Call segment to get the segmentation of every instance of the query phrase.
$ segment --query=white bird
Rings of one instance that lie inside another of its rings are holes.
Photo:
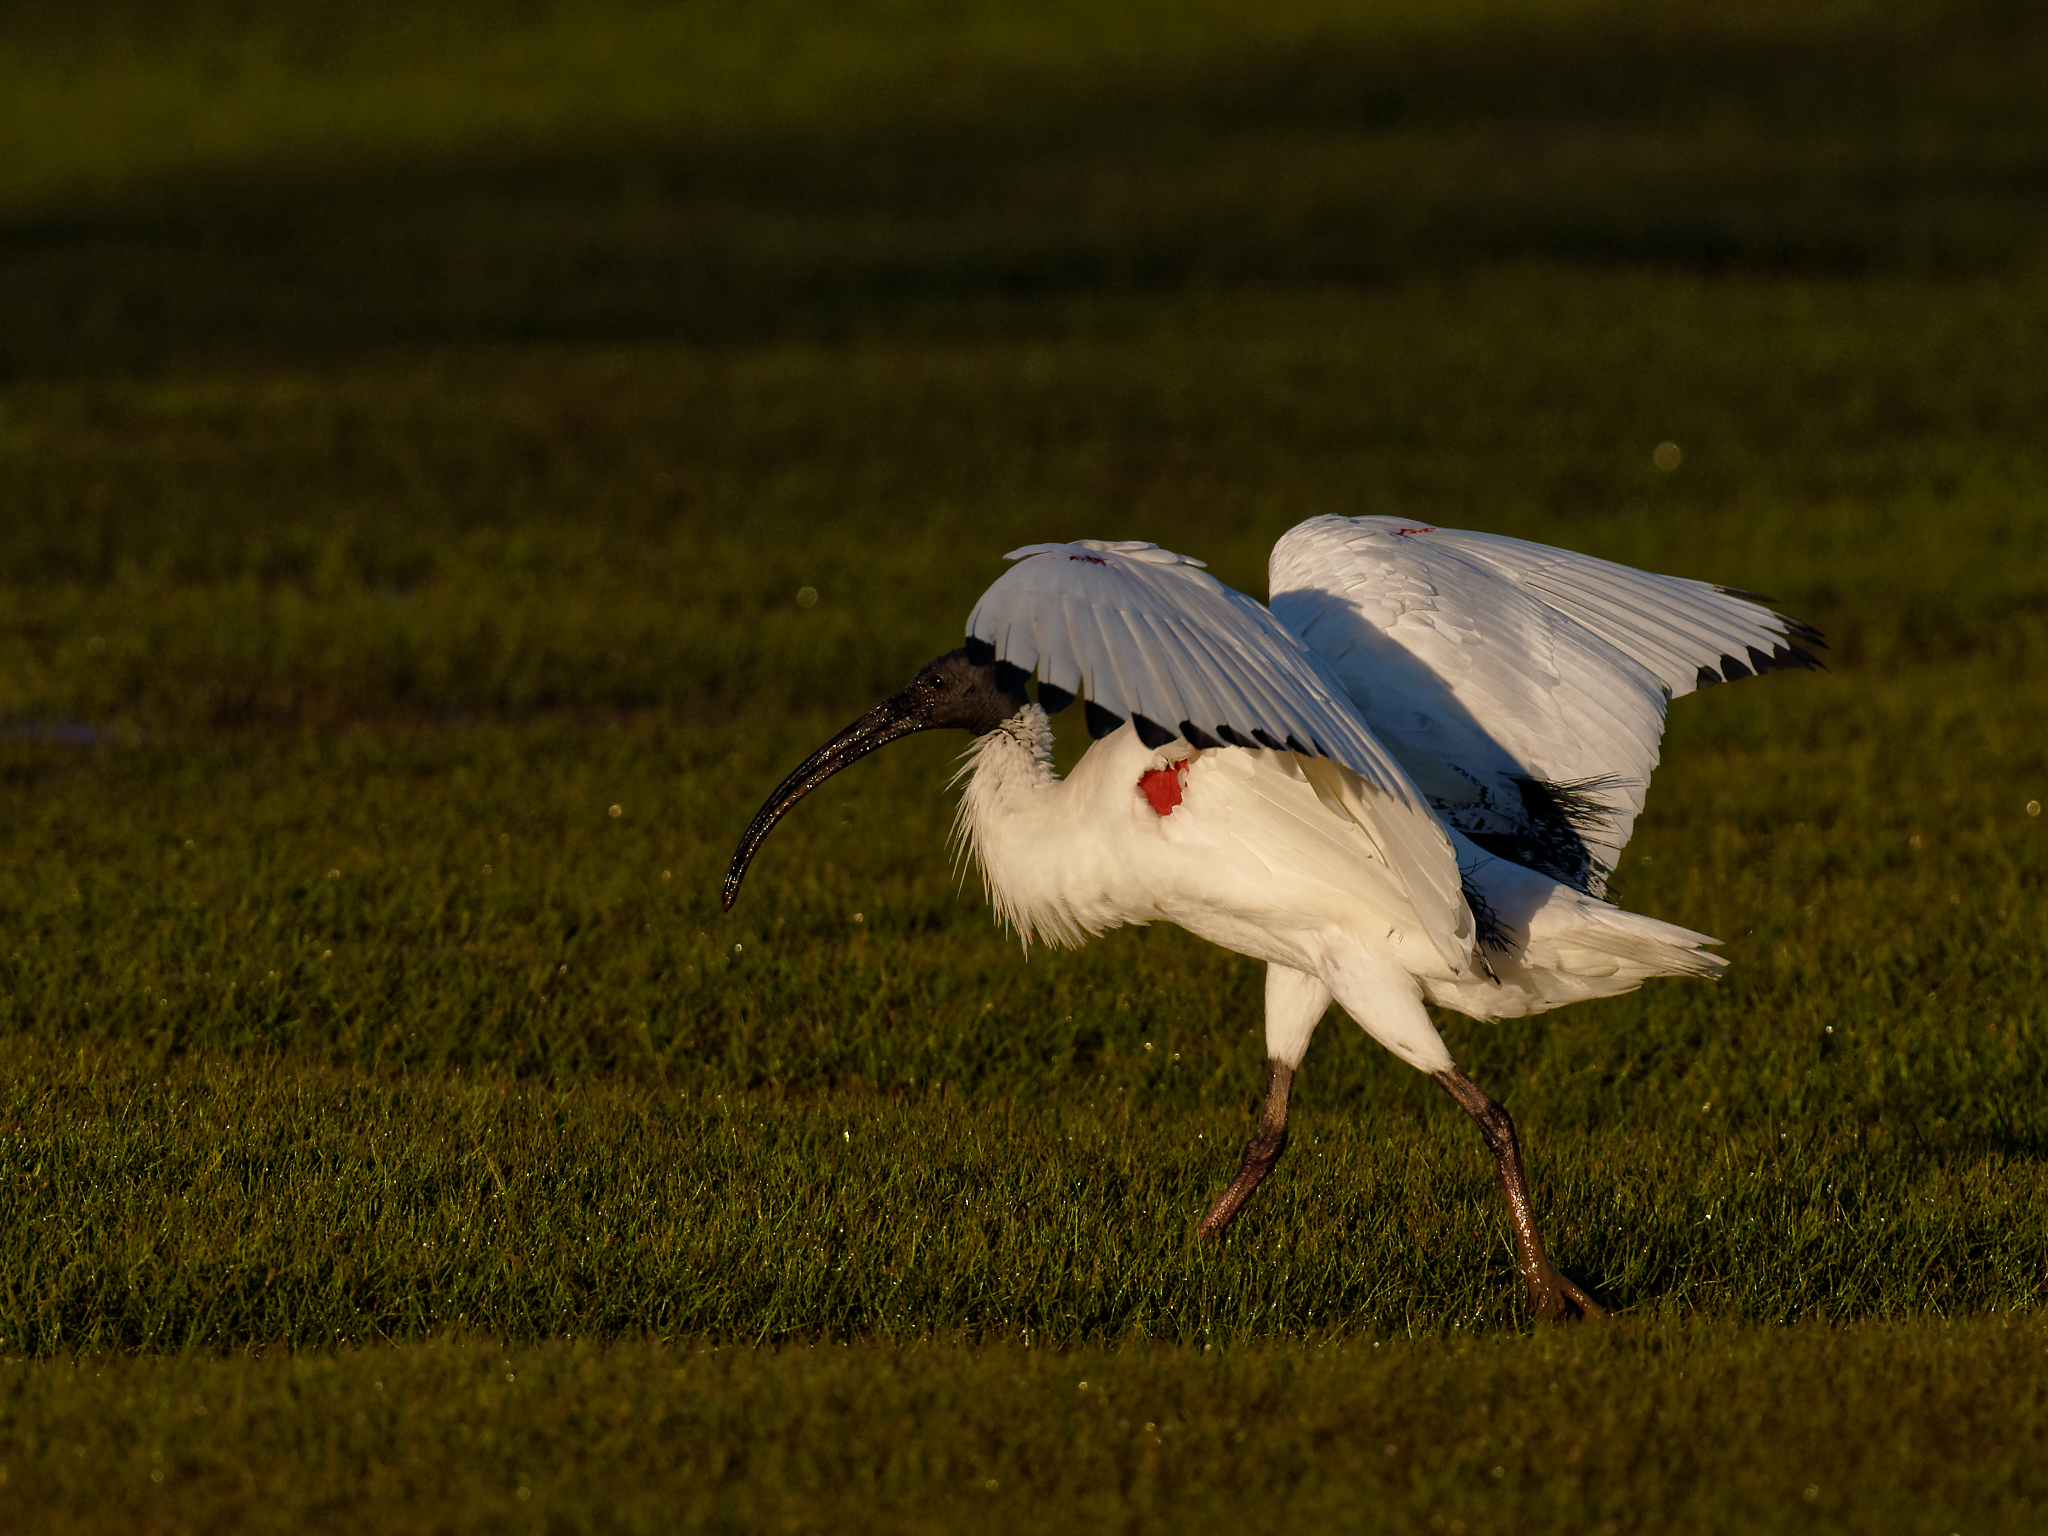
[[[1670,700],[1713,682],[1817,662],[1804,647],[1821,637],[1752,593],[1643,571],[1513,538],[1334,515],[1294,527],[1272,551],[1270,610],[1208,576],[1198,562],[1147,543],[1086,540],[1025,546],[970,614],[967,639],[797,767],[751,822],[728,869],[722,901],[730,909],[750,859],[776,821],[807,791],[869,751],[914,730],[962,726],[971,733],[957,822],[999,916],[1023,938],[1063,946],[1121,925],[1166,921],[1266,963],[1266,1104],[1237,1174],[1199,1224],[1205,1236],[1224,1230],[1285,1149],[1291,1081],[1332,999],[1382,1045],[1440,1082],[1477,1123],[1497,1161],[1533,1313],[1542,1320],[1604,1316],[1602,1304],[1545,1257],[1508,1111],[1459,1072],[1424,1006],[1428,1001],[1486,1021],[1629,991],[1655,975],[1719,975],[1708,936],[1617,908],[1600,897],[1643,801]],[[1050,719],[1079,696],[1094,744],[1064,779],[1052,770]]]

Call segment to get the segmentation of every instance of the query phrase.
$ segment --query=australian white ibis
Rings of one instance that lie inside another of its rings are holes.
[[[1718,975],[1706,936],[1607,904],[1603,885],[1643,803],[1669,700],[1716,682],[1789,667],[1813,668],[1818,633],[1749,592],[1651,573],[1508,537],[1333,515],[1291,529],[1272,552],[1270,610],[1207,575],[1198,562],[1147,543],[1086,541],[1025,546],[970,614],[965,647],[946,653],[806,760],[771,796],[743,835],[724,882],[726,909],[767,832],[808,791],[870,751],[913,731],[960,726],[973,737],[957,821],[999,915],[1023,937],[1066,946],[1119,925],[1166,921],[1266,963],[1266,1103],[1238,1172],[1199,1224],[1204,1235],[1222,1232],[1283,1153],[1291,1081],[1332,998],[1395,1055],[1435,1077],[1476,1121],[1497,1161],[1533,1313],[1542,1320],[1603,1316],[1601,1303],[1546,1259],[1508,1112],[1458,1070],[1423,1005],[1428,1001],[1486,1021],[1629,991],[1654,975]],[[1094,744],[1064,779],[1052,770],[1050,717],[1080,698]]]

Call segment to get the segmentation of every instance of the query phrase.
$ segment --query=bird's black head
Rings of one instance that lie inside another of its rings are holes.
[[[807,758],[774,792],[747,828],[733,857],[723,886],[722,906],[730,910],[750,860],[775,823],[806,793],[862,756],[902,736],[923,730],[958,727],[978,736],[994,730],[1026,706],[1025,673],[988,655],[978,658],[965,648],[949,652],[926,664],[906,687],[882,702]]]
[[[960,727],[977,736],[990,732],[1017,713],[1028,701],[1024,686],[1028,674],[1013,666],[996,660],[975,661],[966,648],[950,651],[923,666],[909,685],[881,707],[900,705],[906,718],[916,718],[921,722],[915,729]]]

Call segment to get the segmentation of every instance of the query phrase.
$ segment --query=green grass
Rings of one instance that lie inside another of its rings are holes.
[[[416,1348],[200,1359],[109,1358],[30,1369],[0,1366],[0,1409],[37,1427],[11,1456],[0,1492],[46,1511],[44,1529],[79,1530],[87,1508],[130,1530],[507,1529],[945,1531],[1252,1530],[1670,1530],[2032,1532],[2048,1491],[2042,1375],[2048,1344],[2037,1321],[1772,1331],[1643,1327],[1447,1342],[1349,1340],[1291,1352],[1151,1346],[1066,1351],[821,1345],[764,1350],[575,1341],[506,1348],[459,1334]]]
[[[2032,1530],[2045,1489],[2039,1314],[2048,1295],[2048,958],[2041,943],[2048,798],[2048,224],[2048,31],[2029,7],[1147,6],[325,8],[136,5],[10,9],[0,38],[0,811],[0,1528],[1092,1529]],[[775,833],[729,918],[715,892],[738,830],[799,756],[945,648],[1009,547],[1050,536],[1152,537],[1257,595],[1278,533],[1321,512],[1400,512],[1767,591],[1828,632],[1830,670],[1685,699],[1616,889],[1628,906],[1721,935],[1734,971],[1522,1022],[1442,1021],[1459,1063],[1514,1107],[1555,1254],[1619,1304],[1618,1327],[1528,1337],[1487,1155],[1445,1096],[1332,1017],[1303,1069],[1293,1149],[1225,1244],[1197,1245],[1191,1225],[1233,1169],[1261,1079],[1260,968],[1163,928],[1022,960],[948,862],[950,742],[915,738],[832,782]]]

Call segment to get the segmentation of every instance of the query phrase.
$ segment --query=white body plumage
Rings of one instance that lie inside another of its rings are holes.
[[[1332,997],[1383,1045],[1423,1071],[1440,1071],[1452,1061],[1421,1003],[1425,999],[1482,1019],[1516,1016],[1628,990],[1655,974],[1716,974],[1724,962],[1702,950],[1706,936],[1619,909],[1487,853],[1453,834],[1466,885],[1490,910],[1494,925],[1461,967],[1444,961],[1369,834],[1325,781],[1341,771],[1324,761],[1266,749],[1146,747],[1128,723],[1094,745],[1065,779],[1053,773],[1049,719],[1035,704],[970,746],[958,816],[959,833],[980,868],[992,907],[1025,940],[1067,946],[1120,925],[1165,921],[1268,964],[1268,1056],[1296,1066]],[[1142,787],[1148,773],[1175,776],[1179,799],[1162,812]]]

